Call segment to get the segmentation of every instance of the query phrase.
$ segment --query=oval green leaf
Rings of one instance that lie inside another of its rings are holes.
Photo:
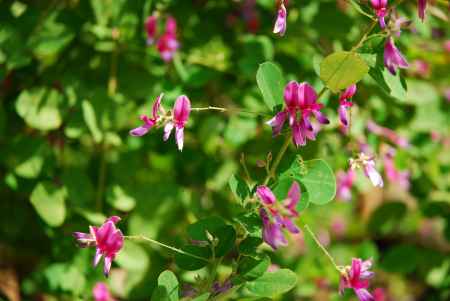
[[[245,283],[245,288],[253,295],[261,297],[270,297],[282,294],[287,292],[293,288],[296,284],[297,278],[296,274],[292,271],[288,269],[281,269],[274,272],[267,272],[262,276],[253,281]]]
[[[320,77],[327,87],[332,91],[336,93],[345,88],[360,81],[369,70],[368,66],[365,61],[361,58],[359,54],[353,52],[339,51],[327,56],[320,65]]]
[[[66,214],[66,210],[65,201],[67,194],[65,187],[58,187],[54,184],[50,182],[39,182],[35,187],[32,192],[30,198],[30,202],[34,207],[41,218],[49,225],[53,227],[61,226],[65,220]]]
[[[257,72],[256,77],[257,82],[258,86],[261,91],[265,103],[270,110],[273,110],[275,106],[282,104],[283,96],[283,89],[284,79],[281,71],[274,63],[270,62],[265,62],[260,65]]]

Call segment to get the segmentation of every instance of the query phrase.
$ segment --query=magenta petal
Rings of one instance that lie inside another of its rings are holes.
[[[306,144],[306,141],[304,136],[302,132],[300,124],[297,122],[293,124],[292,129],[293,141],[296,146],[302,146]]]
[[[166,24],[165,32],[169,34],[174,35],[176,34],[177,25],[176,21],[172,16],[168,17]]]
[[[391,74],[395,75],[396,73],[397,68],[408,68],[409,66],[406,60],[400,52],[396,47],[392,38],[393,37],[391,37],[387,39],[384,50],[384,64]]]
[[[418,0],[418,13],[419,17],[423,22],[425,17],[425,13],[427,2],[427,0]]]
[[[364,171],[365,175],[369,178],[373,185],[373,186],[378,187],[383,187],[383,180],[381,176],[375,168],[375,164],[373,161],[369,161],[368,163],[364,165]]]
[[[271,222],[264,208],[260,208],[260,215],[263,222],[263,240],[268,244],[269,244],[275,251],[278,247],[287,245],[287,241],[283,234],[280,223],[274,222],[276,223]]]
[[[360,289],[354,289],[355,293],[357,296],[359,301],[373,301],[375,300],[373,296],[367,290],[367,289],[362,288]]]
[[[278,34],[281,36],[285,35],[286,27],[287,11],[283,3],[282,2],[278,11],[277,18],[274,26],[273,33]]]
[[[103,270],[105,277],[108,277],[110,271],[113,258],[109,256],[105,256],[104,261],[104,268]]]
[[[114,300],[111,295],[105,283],[99,282],[94,286],[92,293],[93,293],[94,301],[112,301]]]
[[[94,257],[93,263],[94,267],[97,266],[102,256],[101,250],[98,247],[96,250],[96,253]]]
[[[285,103],[289,110],[295,109],[299,105],[298,92],[298,83],[295,81],[290,81],[286,86],[284,90],[284,99]]]
[[[108,218],[105,222],[105,223],[109,221],[113,222],[115,224],[117,223],[122,219],[118,216],[112,216]]]
[[[144,135],[152,128],[147,125],[143,125],[143,126],[138,127],[131,130],[130,130],[129,134],[132,136],[139,137]]]
[[[287,118],[287,112],[285,111],[284,111],[277,113],[271,120],[266,123],[272,127],[272,132],[273,136],[277,136],[280,133]]]
[[[176,143],[178,147],[179,151],[182,151],[184,142],[184,127],[176,127],[175,132],[175,137]]]
[[[301,192],[300,185],[295,181],[294,181],[291,186],[289,190],[287,195],[288,197],[288,202],[286,205],[289,209],[294,210],[299,201],[301,196]]]
[[[191,106],[190,102],[187,96],[183,95],[178,97],[174,106],[173,111],[173,116],[175,124],[179,126],[184,126],[188,119],[190,114]]]
[[[257,187],[256,193],[257,195],[263,203],[267,205],[271,205],[275,203],[276,202],[276,198],[275,196],[269,187],[262,185],[261,185]]]
[[[322,113],[321,112],[316,110],[315,112],[314,110],[314,114],[316,118],[319,123],[324,124],[329,124],[329,121],[327,117]]]
[[[288,217],[284,217],[283,220],[283,224],[287,229],[290,232],[294,234],[298,234],[300,231],[299,229],[292,220]]]
[[[299,96],[299,100],[300,106],[309,105],[314,104],[315,103],[317,99],[317,95],[313,87],[306,82],[304,82],[299,84],[298,92]]]
[[[174,124],[172,122],[168,122],[165,126],[164,128],[164,132],[163,139],[165,141],[167,141],[170,136],[171,133],[174,127]]]
[[[340,105],[338,109],[339,117],[340,121],[344,127],[346,127],[348,126],[347,111],[345,107],[345,106]]]
[[[152,107],[152,114],[153,118],[155,121],[159,118],[159,114],[158,113],[160,109],[162,98],[164,94],[162,92],[157,98]]]
[[[145,22],[145,26],[147,34],[147,44],[149,45],[153,44],[153,43],[155,39],[157,27],[157,17],[156,15],[152,15],[148,17],[147,18]]]

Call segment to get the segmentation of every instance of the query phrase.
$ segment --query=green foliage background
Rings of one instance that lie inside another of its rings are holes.
[[[233,174],[245,177],[240,161],[244,160],[254,180],[261,182],[265,176],[265,169],[257,167],[257,160],[264,160],[269,152],[276,154],[284,138],[272,138],[269,127],[263,123],[274,115],[267,107],[258,88],[256,74],[260,63],[273,60],[285,76],[282,86],[290,79],[309,82],[319,91],[323,86],[319,73],[321,60],[332,52],[351,49],[371,21],[357,10],[371,13],[366,1],[290,1],[287,35],[282,39],[271,34],[275,11],[274,1],[258,0],[255,8],[260,24],[255,33],[250,33],[242,16],[242,1],[171,0],[155,1],[64,0],[60,1],[0,1],[0,282],[9,280],[18,285],[23,300],[89,300],[94,282],[105,281],[100,268],[91,268],[93,250],[77,249],[70,234],[75,231],[87,231],[89,224],[100,224],[110,215],[120,215],[124,219],[118,226],[129,235],[142,234],[175,246],[182,246],[188,240],[188,226],[205,217],[219,216],[235,226],[235,218],[243,210],[227,184]],[[445,5],[432,6],[441,12],[429,13],[424,24],[416,17],[416,1],[405,1],[399,7],[399,13],[412,19],[415,33],[405,29],[396,43],[410,62],[422,58],[432,67],[430,75],[422,77],[409,70],[396,78],[380,68],[383,44],[379,36],[367,41],[359,51],[370,69],[358,86],[353,113],[352,136],[366,138],[375,150],[381,139],[365,130],[367,120],[372,119],[399,132],[411,141],[413,147],[399,152],[395,164],[412,172],[410,192],[401,192],[395,183],[388,183],[383,191],[372,188],[360,173],[351,203],[334,201],[324,206],[311,206],[300,216],[326,243],[339,265],[349,264],[352,257],[374,258],[377,277],[372,287],[384,287],[393,300],[417,299],[442,300],[450,299],[450,208],[449,103],[443,96],[444,89],[450,86],[449,72],[450,54],[443,49],[443,42],[450,37]],[[166,250],[128,241],[107,281],[114,295],[125,300],[149,300],[158,282],[159,273],[167,269],[175,270],[179,283],[195,283],[195,274],[206,275],[206,269],[195,272],[181,270],[174,262],[174,255]],[[272,263],[296,272],[298,280],[294,289],[277,298],[281,300],[337,300],[338,275],[308,237],[291,238],[288,247],[274,253],[264,248]],[[149,113],[153,101],[161,92],[165,93],[164,106],[169,109],[179,94],[187,94],[195,107],[216,106],[261,112],[261,115],[206,112],[192,113],[186,131],[184,152],[178,152],[173,140],[163,143],[161,129],[153,130],[143,138],[130,137],[127,132],[140,124],[139,114]],[[298,150],[292,147],[281,163],[281,170],[286,169],[298,154],[306,160],[322,158],[335,170],[348,168],[348,139],[339,132],[336,110],[338,96],[327,92],[321,100],[327,104],[325,111],[332,122],[321,131],[317,140]],[[143,22],[154,10],[176,17],[181,48],[172,63],[163,63],[154,47],[147,47]],[[0,294],[12,300],[18,291],[0,286]],[[224,264],[218,268],[218,278],[224,280],[231,268]],[[333,225],[339,221],[347,226],[344,234],[336,234]],[[247,287],[257,297],[259,288],[250,282]],[[430,139],[431,132],[442,137],[438,141]],[[232,297],[242,301],[246,293]]]

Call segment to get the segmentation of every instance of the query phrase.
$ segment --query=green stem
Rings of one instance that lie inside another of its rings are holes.
[[[213,106],[210,106],[206,107],[199,107],[191,108],[191,111],[197,112],[206,111],[210,111],[229,112],[236,112],[242,114],[250,114],[264,116],[269,116],[269,114],[261,112],[258,112],[248,111],[236,108],[226,108]]]
[[[264,181],[264,185],[268,185],[267,184],[271,178],[275,178],[275,176],[276,170],[289,145],[291,140],[291,135],[287,135],[285,140],[272,165],[271,168]]]
[[[210,261],[204,258],[188,252],[182,250],[165,244],[153,239],[146,237],[142,235],[136,235],[134,236],[124,236],[125,239],[148,242],[173,251],[177,253],[192,257],[193,258],[201,260],[206,262]]]
[[[341,273],[342,269],[339,268],[334,259],[329,253],[326,249],[320,242],[313,232],[312,231],[307,224],[303,224],[303,227],[308,233],[312,238],[316,244],[322,251],[330,261],[336,270],[340,273]]]
[[[369,27],[368,28],[364,33],[363,35],[356,45],[349,51],[353,52],[357,51],[356,50],[360,48],[367,38],[370,32],[374,29],[378,22],[377,20],[373,20]]]

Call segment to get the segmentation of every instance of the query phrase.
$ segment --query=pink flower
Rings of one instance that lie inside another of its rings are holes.
[[[354,104],[351,102],[351,98],[353,97],[357,90],[357,88],[355,84],[353,84],[344,91],[341,95],[339,101],[339,106],[338,110],[339,116],[340,121],[343,127],[345,132],[347,132],[349,123],[348,121],[347,114],[347,108],[349,108]]]
[[[360,301],[373,301],[374,297],[369,293],[367,289],[369,286],[369,279],[373,277],[374,273],[369,271],[372,265],[371,259],[364,261],[358,258],[353,258],[351,267],[347,266],[344,271],[342,271],[339,288],[340,293],[343,293],[344,289],[348,288],[352,288]]]
[[[356,174],[354,170],[351,169],[347,171],[349,172],[339,171],[336,176],[337,178],[337,190],[336,194],[337,198],[346,201],[350,201],[352,196],[351,190],[353,183],[356,178]]]
[[[379,125],[370,119],[367,124],[367,127],[369,131],[379,136],[381,136],[387,139],[401,148],[408,148],[410,145],[409,141],[406,138],[399,135],[394,131],[390,129]]]
[[[381,176],[378,172],[375,167],[375,163],[374,158],[363,153],[360,153],[358,157],[355,159],[350,159],[350,163],[351,169],[362,168],[366,177],[368,177],[372,183],[374,187],[383,187],[384,184]]]
[[[408,190],[410,185],[409,178],[410,174],[409,171],[402,171],[398,170],[395,166],[394,157],[395,151],[394,149],[390,149],[385,155],[384,160],[384,166],[386,178],[392,182],[397,184],[401,188],[405,190]]]
[[[90,233],[74,232],[73,234],[80,248],[91,247],[96,247],[96,254],[94,258],[94,266],[97,266],[102,256],[104,256],[104,273],[107,278],[111,267],[111,264],[117,254],[121,249],[123,247],[124,239],[122,232],[114,226],[115,224],[120,221],[120,217],[112,216],[106,220],[104,224],[99,227],[91,226],[89,227]]]
[[[282,1],[279,7],[278,13],[277,14],[277,18],[274,26],[273,33],[283,36],[285,34],[286,28],[287,11],[283,2],[284,1]]]
[[[152,117],[150,118],[146,115],[141,115],[140,119],[145,123],[141,126],[134,129],[129,132],[131,136],[142,136],[146,134],[152,127],[156,125],[161,118],[159,114],[159,111],[164,109],[161,106],[161,101],[163,96],[162,92],[157,98],[154,103],[152,109]]]
[[[396,47],[395,45],[392,37],[389,37],[386,42],[384,49],[384,64],[391,74],[395,75],[398,68],[402,68],[404,69],[409,67],[409,66],[406,60],[400,52]]]
[[[167,20],[164,34],[158,39],[156,46],[160,54],[162,59],[166,62],[168,62],[172,60],[175,53],[179,47],[179,43],[176,37],[176,21],[173,17],[169,17]]]
[[[317,102],[317,95],[313,88],[306,82],[300,84],[294,81],[290,81],[286,86],[284,92],[284,99],[286,106],[285,110],[278,113],[270,120],[266,123],[272,127],[274,136],[277,136],[281,131],[284,124],[287,118],[292,131],[293,141],[296,146],[305,145],[307,139],[314,140],[317,133],[317,129],[314,129],[310,121],[311,114],[315,117],[319,123],[325,124],[329,123],[328,119],[319,111],[323,108],[323,104]]]
[[[429,64],[425,61],[420,59],[417,59],[412,62],[412,64],[411,73],[424,78],[429,77],[430,73],[430,68]]]
[[[300,199],[301,193],[300,187],[298,183],[294,181],[291,186],[288,192],[287,197],[282,204],[278,203],[272,191],[266,186],[262,185],[257,187],[256,193],[264,208],[260,208],[260,214],[263,224],[263,240],[267,243],[274,249],[276,249],[280,246],[287,245],[287,241],[284,236],[282,229],[285,228],[290,232],[295,234],[300,232],[293,219],[299,216],[296,207]],[[266,209],[272,214],[269,216]]]
[[[115,300],[110,293],[106,284],[102,282],[97,282],[92,291],[93,295],[94,301],[115,301]]]
[[[380,27],[384,29],[386,26],[385,19],[384,19],[387,13],[387,5],[388,1],[386,0],[371,0],[371,4],[373,9],[374,9],[377,16],[379,20]]]
[[[425,13],[427,2],[427,0],[418,0],[418,13],[419,17],[423,22],[425,17]]]
[[[373,290],[373,297],[375,301],[387,301],[388,299],[386,291],[382,288],[377,288]]]
[[[145,27],[147,35],[147,45],[152,45],[154,42],[156,37],[157,23],[157,16],[154,14],[146,18],[145,25]]]
[[[164,128],[164,136],[163,138],[165,142],[169,138],[172,131],[175,126],[175,139],[179,150],[182,151],[183,147],[184,139],[184,128],[186,124],[190,114],[191,109],[191,105],[189,100],[187,96],[183,95],[178,97],[173,108],[172,120],[167,123]]]

